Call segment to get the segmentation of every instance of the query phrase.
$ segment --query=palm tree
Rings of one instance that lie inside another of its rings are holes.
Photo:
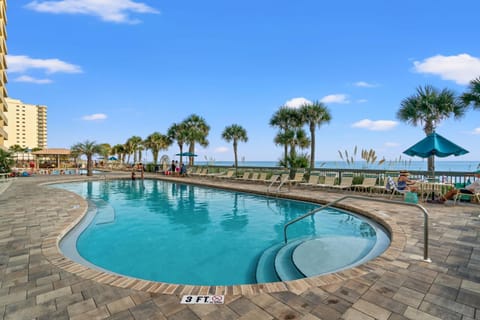
[[[137,163],[137,152],[140,147],[142,142],[142,138],[138,136],[133,136],[129,138],[125,144],[127,155],[128,153],[128,163],[130,159],[130,155],[133,154],[134,158],[134,164]]]
[[[205,119],[195,114],[192,114],[182,122],[185,126],[188,133],[187,137],[185,142],[189,144],[189,152],[193,154],[195,153],[195,144],[198,143],[203,147],[207,147],[209,143],[207,137],[210,130],[210,126],[206,123]],[[192,155],[189,159],[189,164],[190,166],[194,165],[194,158]]]
[[[118,160],[123,164],[125,159],[125,146],[122,144],[117,144],[113,146],[111,152],[112,154],[117,155]]]
[[[158,159],[158,157],[160,150],[167,150],[170,145],[172,144],[172,140],[166,135],[161,134],[158,132],[154,132],[148,136],[144,142],[144,144],[146,148],[151,150],[152,152],[154,165],[157,165]]]
[[[324,123],[328,123],[331,119],[331,115],[329,111],[325,105],[321,102],[315,101],[314,103],[308,104],[303,105],[300,109],[300,113],[304,122],[308,125],[310,132],[310,168],[313,169],[315,161],[315,130],[317,126],[320,127]]]
[[[444,89],[441,91],[431,86],[427,85],[426,86],[417,88],[417,93],[401,101],[401,107],[397,113],[397,118],[400,120],[415,126],[421,125],[426,135],[431,134],[435,129],[439,122],[452,116],[456,119],[462,118],[466,111],[466,106],[450,89]],[[434,172],[434,158],[433,156],[428,159],[428,171]]]
[[[461,97],[462,101],[467,105],[468,105],[472,104],[475,109],[480,109],[480,77],[477,77],[477,78],[471,81],[467,92],[463,93]]]
[[[0,173],[6,173],[10,172],[10,167],[13,165],[14,161],[12,158],[12,153],[0,148]]]
[[[222,133],[222,138],[228,142],[234,141],[233,142],[234,159],[235,171],[237,171],[238,165],[238,155],[237,151],[238,143],[239,141],[246,142],[248,141],[248,138],[246,130],[241,126],[236,124],[232,124],[231,126],[225,127],[224,131]]]
[[[71,149],[71,153],[76,157],[83,155],[87,156],[87,176],[92,176],[93,174],[93,170],[92,161],[93,155],[98,154],[102,154],[103,151],[101,145],[97,144],[95,141],[91,141],[87,140],[82,143],[78,143],[72,146]]]
[[[23,154],[25,152],[25,148],[24,148],[17,144],[13,144],[15,145],[10,146],[8,150],[12,153],[11,156],[15,155],[15,160],[16,164],[14,165],[18,166],[19,159],[18,158],[18,154],[21,153]]]
[[[274,140],[276,144],[284,145],[284,158],[283,162],[286,164],[290,162],[289,157],[288,147],[290,146],[290,157],[292,154],[296,154],[295,146],[292,144],[292,140],[295,135],[295,130],[299,129],[303,126],[301,114],[298,109],[294,109],[286,106],[282,106],[272,117],[270,120],[270,126],[277,127],[280,129],[276,136]]]
[[[101,155],[103,158],[105,164],[108,160],[108,156],[109,157],[112,151],[112,148],[110,144],[106,143],[101,143],[100,146],[102,150]]]
[[[179,124],[175,123],[168,129],[167,133],[167,137],[172,141],[176,141],[179,147],[179,153],[182,154],[183,152],[183,147],[187,139],[188,134],[188,130],[183,122]],[[180,156],[180,166],[182,163],[182,156]]]

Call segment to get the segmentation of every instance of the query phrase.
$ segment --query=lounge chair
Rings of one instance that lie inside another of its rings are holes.
[[[392,191],[389,183],[389,177],[393,179],[395,179],[399,176],[399,172],[385,172],[383,175],[383,185],[376,185],[371,188],[372,191],[377,191],[380,193],[384,194]]]
[[[267,184],[270,184],[277,181],[280,177],[280,174],[272,174],[269,179],[264,179],[263,182]]]
[[[318,185],[317,183],[316,187],[330,188],[334,185],[337,178],[337,174],[335,173],[326,173],[322,180],[319,176],[319,178]]]
[[[259,172],[252,172],[250,177],[246,180],[251,181],[253,182],[258,181],[260,174]]]
[[[304,186],[314,186],[318,185],[319,180],[320,176],[315,174],[310,174],[310,176],[307,182],[303,182],[299,183],[299,185]]]
[[[353,173],[347,172],[343,173],[341,175],[340,183],[337,185],[335,185],[331,186],[331,188],[343,190],[351,189],[353,186]]]
[[[235,173],[235,170],[231,169],[229,170],[225,173],[221,175],[216,175],[212,177],[216,178],[225,179],[229,179],[233,178],[233,174]]]
[[[242,176],[238,178],[235,179],[238,180],[248,181],[250,177],[251,173],[252,172],[245,171],[247,172],[244,172],[243,176]]]
[[[291,179],[287,179],[287,181],[286,182],[290,185],[288,186],[293,186],[298,184],[304,182],[304,178],[305,172],[296,172],[293,178]]]
[[[191,173],[191,175],[196,176],[206,176],[208,173],[208,168],[203,168],[199,169],[196,169],[198,170],[194,173]]]
[[[377,179],[378,177],[377,175],[367,174],[366,174],[362,183],[362,184],[353,185],[354,187],[354,191],[365,191],[372,192],[373,188],[376,184]]]
[[[453,199],[454,201],[454,205],[456,205],[457,201],[463,197],[466,196],[466,197],[470,197],[470,199],[476,199],[477,203],[480,203],[480,192],[474,193],[473,194],[461,193],[460,192],[456,194],[455,195]]]
[[[257,182],[264,182],[266,180],[267,174],[266,172],[260,172],[258,178],[254,181]]]

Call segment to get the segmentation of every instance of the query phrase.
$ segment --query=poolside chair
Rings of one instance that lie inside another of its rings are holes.
[[[202,168],[200,169],[199,167],[195,173],[191,173],[191,175],[196,176],[206,176],[208,173],[208,168]]]
[[[258,178],[254,181],[257,182],[264,182],[266,180],[267,174],[266,172],[260,172]]]
[[[459,193],[455,194],[454,199],[453,197],[454,203],[454,205],[456,205],[458,200],[459,200],[463,197],[469,197],[471,202],[472,199],[476,199],[477,203],[480,203],[480,192],[476,192],[478,193],[469,194],[465,193]]]
[[[252,172],[245,171],[243,175],[244,176],[242,176],[238,178],[235,179],[238,180],[248,181],[250,177],[251,173]]]
[[[318,183],[317,183],[316,187],[329,188],[333,186],[334,185],[337,178],[337,173],[326,173],[323,177],[319,177]],[[322,178],[324,179],[321,179]]]
[[[307,182],[302,182],[298,184],[301,186],[313,186],[318,185],[319,180],[320,176],[315,174],[310,174],[310,176]]]
[[[349,172],[345,172],[341,174],[340,183],[337,185],[332,185],[331,188],[336,189],[343,190],[347,190],[352,188],[353,186],[353,173]]]
[[[354,187],[354,191],[367,191],[371,193],[373,189],[373,188],[376,184],[376,183],[378,176],[376,175],[370,174],[366,174],[362,183],[361,184],[353,185]]]
[[[233,178],[233,174],[235,173],[235,170],[231,169],[229,170],[225,173],[220,175],[220,174],[213,176],[215,178],[225,179],[229,179]]]
[[[269,179],[264,179],[263,182],[267,184],[270,184],[277,181],[280,177],[280,174],[272,174]]]
[[[371,188],[373,193],[373,191],[376,191],[383,194],[391,192],[391,188],[389,182],[389,177],[395,179],[399,176],[399,172],[398,171],[396,172],[385,172],[383,175],[383,184],[381,185],[376,185]]]
[[[246,180],[254,182],[258,180],[260,175],[260,173],[258,172],[252,172],[250,177]]]
[[[303,172],[296,172],[293,178],[291,179],[287,179],[287,181],[286,181],[289,185],[290,186],[294,186],[300,183],[304,182],[304,178],[305,172],[301,171]]]

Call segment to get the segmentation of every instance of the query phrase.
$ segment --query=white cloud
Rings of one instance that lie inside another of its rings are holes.
[[[351,102],[348,100],[348,96],[344,94],[331,94],[333,95],[328,95],[324,97],[320,100],[320,102],[325,103],[334,103],[347,104]]]
[[[451,80],[462,85],[467,85],[469,82],[480,74],[480,58],[473,57],[466,53],[453,56],[448,56],[438,55],[427,58],[422,61],[414,61],[414,70],[419,73],[431,74],[440,76],[444,80]]]
[[[214,152],[217,153],[225,153],[229,152],[229,148],[225,147],[219,147],[215,148]]]
[[[369,88],[377,87],[379,85],[370,83],[363,81],[359,81],[355,83],[354,82],[354,86],[360,87]]]
[[[48,79],[36,79],[32,77],[25,75],[21,76],[20,76],[12,80],[14,82],[22,82],[38,84],[48,84],[53,82],[52,80]]]
[[[479,128],[475,128],[472,133],[476,135],[478,135],[476,134],[480,135],[480,126]]]
[[[81,73],[82,71],[80,67],[57,59],[36,59],[23,55],[6,55],[8,70],[9,73],[22,73],[32,69],[39,69],[44,70],[47,74],[58,73]]]
[[[82,120],[90,121],[103,120],[107,118],[107,116],[106,114],[98,113],[97,114],[87,115],[82,117]]]
[[[366,99],[359,99],[355,101],[358,103],[365,103],[369,101]]]
[[[399,124],[395,121],[387,120],[378,120],[374,121],[369,119],[363,119],[353,124],[352,127],[357,128],[361,128],[373,131],[385,131],[393,129],[393,128]]]
[[[302,97],[297,97],[299,98],[294,98],[292,99],[287,101],[284,105],[290,108],[299,108],[303,105],[312,103],[311,101],[307,99]]]
[[[26,5],[27,8],[35,11],[58,14],[80,14],[98,16],[104,21],[120,23],[137,23],[141,21],[129,18],[131,13],[149,13],[156,14],[160,12],[144,3],[137,2],[130,0],[72,0],[50,1],[43,1],[35,0]]]
[[[397,147],[401,144],[394,142],[386,142],[384,145],[387,147]]]

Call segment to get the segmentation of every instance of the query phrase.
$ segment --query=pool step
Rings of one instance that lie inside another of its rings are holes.
[[[112,223],[115,221],[115,212],[114,208],[105,201],[100,199],[90,199],[91,203],[93,203],[97,211],[96,215],[95,220],[96,225]]]
[[[261,283],[285,281],[303,278],[305,277],[295,266],[292,260],[292,253],[296,247],[305,241],[305,239],[298,239],[300,240],[293,241],[286,244],[282,243],[277,244],[265,250],[260,257],[257,264],[256,275],[257,283]]]
[[[256,279],[257,283],[261,283],[276,282],[281,281],[277,274],[275,270],[275,258],[277,253],[284,244],[280,243],[265,250],[258,261],[257,266],[256,275]]]
[[[300,279],[305,277],[305,275],[299,271],[293,262],[292,256],[295,249],[306,240],[295,240],[283,245],[277,253],[275,257],[275,270],[278,276],[282,281],[286,281]]]

